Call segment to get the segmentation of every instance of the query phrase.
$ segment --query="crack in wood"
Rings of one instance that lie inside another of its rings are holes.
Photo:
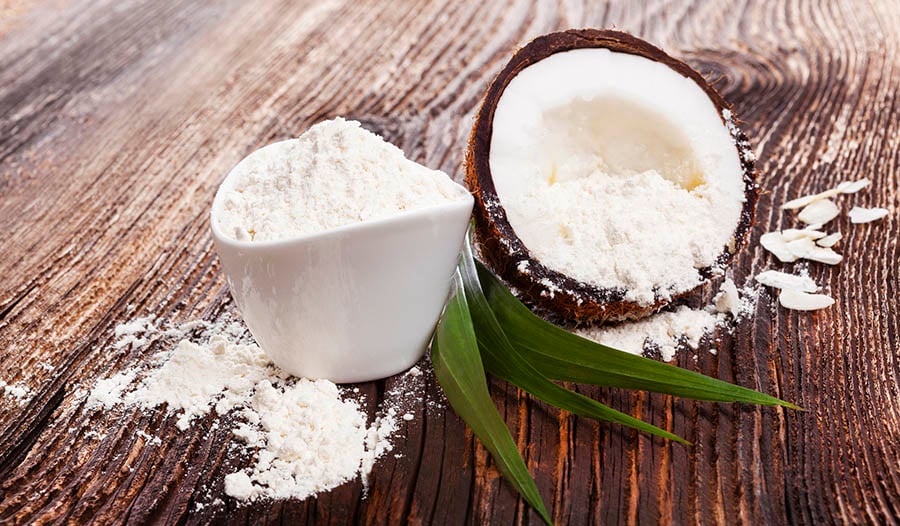
[[[38,283],[32,283],[21,293],[16,295],[4,306],[0,305],[0,322],[10,314],[20,302],[26,298],[30,293],[36,289]]]
[[[36,411],[31,411],[31,404],[25,414],[22,424],[28,426],[23,429],[19,427],[7,432],[7,436],[17,437],[12,443],[6,442],[0,452],[0,480],[5,480],[8,476],[26,457],[30,453],[40,434],[51,424],[54,411],[60,406],[65,394],[65,386],[63,385],[54,389],[52,393],[43,403],[39,403],[37,399],[33,403],[39,404]],[[0,484],[0,501],[4,498],[7,488]],[[28,416],[32,412],[35,416]]]

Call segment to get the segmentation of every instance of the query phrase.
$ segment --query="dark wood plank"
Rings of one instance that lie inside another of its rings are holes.
[[[215,188],[237,159],[267,142],[296,135],[314,121],[340,114],[360,120],[424,163],[459,177],[472,115],[489,80],[518,45],[539,34],[569,27],[618,27],[660,44],[707,74],[736,106],[758,150],[763,193],[751,244],[734,265],[738,282],[776,264],[757,246],[760,233],[791,224],[776,204],[849,178],[869,177],[875,184],[852,202],[897,208],[900,183],[900,8],[895,2],[803,1],[488,2],[193,2],[43,1],[0,6],[0,230],[0,379],[32,389],[24,401],[0,395],[0,522],[293,523],[538,524],[538,519],[502,480],[488,455],[449,408],[419,402],[392,455],[377,463],[367,498],[359,480],[307,501],[239,505],[231,500],[197,509],[223,494],[223,476],[251,460],[229,452],[230,432],[203,419],[186,433],[177,432],[172,418],[121,411],[88,411],[82,395],[95,382],[160,350],[110,352],[113,326],[134,316],[151,314],[175,321],[218,318],[233,310],[207,231],[207,213]],[[685,447],[549,409],[501,382],[492,382],[494,398],[521,446],[555,520],[562,524],[749,524],[896,523],[900,514],[900,354],[898,221],[894,217],[871,225],[851,226],[847,218],[838,219],[846,261],[834,269],[813,265],[809,272],[839,300],[833,308],[813,314],[785,312],[764,294],[754,316],[716,344],[719,353],[680,354],[678,364],[803,404],[805,412],[693,402],[579,386],[577,390],[688,438],[695,445]],[[364,386],[371,412],[394,379]],[[431,375],[425,377],[427,397],[441,399]],[[163,437],[161,445],[150,444],[137,431]]]

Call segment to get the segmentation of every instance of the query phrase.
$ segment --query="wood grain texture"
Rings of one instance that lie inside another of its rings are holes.
[[[781,267],[758,247],[759,234],[793,223],[775,204],[849,178],[870,177],[872,188],[843,202],[897,209],[900,184],[900,4],[888,1],[802,1],[492,2],[244,2],[53,0],[0,8],[0,379],[32,389],[24,400],[0,394],[0,523],[324,523],[538,524],[538,519],[500,478],[487,455],[451,410],[419,405],[397,444],[400,459],[389,455],[376,465],[367,499],[358,480],[315,499],[239,506],[232,499],[197,510],[196,505],[222,495],[223,476],[251,461],[228,453],[229,431],[202,420],[187,432],[177,432],[173,418],[130,411],[90,412],[78,391],[159,351],[109,352],[114,324],[147,313],[173,320],[215,319],[233,310],[207,229],[207,210],[219,181],[242,156],[271,141],[296,135],[315,121],[339,114],[358,119],[404,149],[412,158],[461,178],[464,147],[474,111],[489,81],[518,46],[541,33],[572,27],[615,27],[648,39],[708,75],[738,110],[757,149],[763,193],[750,246],[734,264],[738,283],[762,269]],[[576,390],[688,438],[695,446],[686,447],[558,412],[497,381],[491,390],[559,524],[865,524],[896,524],[900,515],[900,282],[897,213],[882,222],[852,227],[845,216],[836,220],[846,258],[839,267],[810,266],[810,274],[836,296],[836,306],[814,314],[785,312],[764,295],[754,316],[714,343],[720,352],[681,353],[677,364],[788,399],[807,408],[806,412],[684,401],[662,396],[580,387]],[[360,386],[370,412],[395,379]],[[428,397],[441,396],[429,375]],[[138,431],[164,438],[157,446]]]

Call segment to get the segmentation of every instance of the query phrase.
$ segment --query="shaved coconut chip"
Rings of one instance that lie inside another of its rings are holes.
[[[763,247],[774,255],[782,262],[786,263],[793,262],[800,258],[833,265],[838,263],[842,260],[842,256],[830,249],[817,245],[813,237],[806,236],[789,239],[784,232],[769,232],[761,236],[760,243]],[[791,236],[797,235],[793,232],[804,232],[793,229]]]
[[[804,258],[810,251],[816,247],[815,242],[811,239],[804,237],[789,242],[786,244],[787,248],[795,258]]]
[[[796,258],[809,260],[823,263],[831,265],[836,265],[842,260],[842,256],[831,249],[818,246],[811,240],[807,239],[803,239],[788,243],[788,248]]]
[[[787,241],[791,241],[802,238],[819,239],[826,236],[826,232],[825,232],[808,228],[804,229],[788,229],[781,232],[783,238]]]
[[[836,189],[830,189],[818,194],[810,195],[798,198],[787,202],[782,205],[781,209],[796,209],[804,207],[814,202],[824,199],[836,196],[841,192]]]
[[[828,198],[815,201],[804,208],[797,216],[800,221],[809,224],[823,224],[827,223],[839,215],[840,211],[836,204]]]
[[[836,232],[818,240],[817,243],[820,246],[826,248],[830,248],[834,246],[838,242],[842,239],[842,235],[840,232]]]
[[[782,262],[791,262],[796,261],[797,257],[791,252],[785,239],[781,232],[770,232],[760,236],[760,243],[763,247],[774,255]]]
[[[759,273],[754,279],[758,282],[764,285],[780,289],[785,289],[798,290],[806,292],[816,292],[819,287],[812,279],[806,276],[790,274],[778,271],[769,270]]]
[[[836,265],[842,261],[842,255],[829,248],[816,246],[803,257],[803,259],[824,263],[830,265]]]
[[[781,231],[780,234],[783,240],[788,241],[792,241],[800,239],[807,238],[806,232],[801,229],[786,229],[788,230]]]
[[[804,207],[819,200],[836,196],[840,194],[849,194],[858,192],[869,185],[870,181],[866,178],[853,182],[846,181],[841,183],[836,187],[817,194],[804,196],[787,202],[782,205],[781,209],[796,209]]]
[[[816,240],[827,236],[827,232],[821,230],[815,229],[805,229],[807,233],[807,237],[810,239]]]
[[[822,294],[812,294],[798,290],[788,289],[783,289],[779,295],[779,303],[784,307],[788,309],[806,311],[817,310],[826,308],[834,304],[835,300],[829,296]]]
[[[855,193],[863,189],[869,185],[871,181],[866,178],[864,178],[854,182],[843,182],[838,185],[837,190],[844,194],[850,194]]]
[[[741,305],[740,296],[734,281],[727,277],[722,284],[720,291],[714,298],[714,305],[717,312],[722,313],[729,313],[736,318],[740,315]]]
[[[815,261],[829,265],[838,265],[844,257],[829,248],[821,247],[817,245],[813,245],[805,250],[802,255],[796,252],[797,257],[801,259],[807,259],[810,261]]]
[[[877,207],[873,208],[853,207],[849,213],[851,223],[858,224],[867,223],[886,217],[889,213],[888,209]]]
[[[815,224],[810,224],[805,227],[804,230],[821,230],[821,228],[825,225],[822,223],[813,223]]]

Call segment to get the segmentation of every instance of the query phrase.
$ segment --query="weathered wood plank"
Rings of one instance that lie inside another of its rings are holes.
[[[87,411],[78,391],[159,351],[155,348],[123,353],[108,351],[115,323],[149,313],[171,320],[215,319],[232,309],[207,229],[207,212],[216,186],[233,163],[259,145],[298,134],[312,122],[338,114],[358,118],[421,162],[459,176],[472,114],[489,80],[518,45],[541,33],[569,27],[618,27],[658,43],[711,77],[741,114],[758,150],[763,190],[753,241],[734,264],[737,281],[776,264],[757,246],[759,234],[791,223],[775,204],[849,178],[870,177],[874,186],[851,200],[860,205],[898,207],[900,182],[900,8],[895,2],[734,1],[556,2],[280,2],[45,2],[0,6],[0,230],[0,380],[29,386],[33,393],[23,401],[0,395],[0,522],[136,522],[440,523],[534,523],[538,520],[499,477],[486,453],[449,409],[419,404],[396,449],[403,457],[386,456],[376,467],[367,499],[358,480],[308,501],[195,507],[222,495],[224,475],[251,460],[228,452],[229,431],[211,430],[208,418],[183,434],[163,415]],[[836,268],[812,266],[809,272],[839,300],[834,308],[814,314],[786,313],[764,295],[755,315],[717,343],[718,354],[679,355],[679,365],[782,396],[806,407],[806,412],[696,403],[585,387],[576,389],[694,441],[688,448],[546,408],[499,381],[491,390],[559,523],[741,523],[746,524],[895,523],[900,515],[900,354],[898,221],[893,218],[857,227],[839,218],[845,262]],[[371,413],[391,380],[363,386]],[[165,438],[160,445],[149,444],[137,430]],[[426,392],[439,398],[439,389],[429,376]]]

